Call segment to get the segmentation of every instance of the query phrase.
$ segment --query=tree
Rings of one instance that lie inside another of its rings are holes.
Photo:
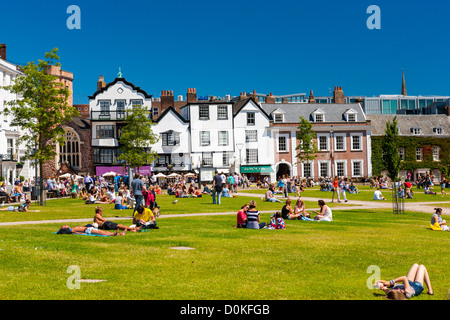
[[[26,151],[24,159],[36,160],[39,167],[40,205],[43,205],[43,179],[42,175],[44,162],[53,159],[56,154],[56,148],[57,144],[64,145],[64,130],[62,126],[65,123],[71,121],[72,117],[78,115],[78,111],[67,103],[70,92],[61,82],[57,81],[58,77],[47,73],[50,66],[60,66],[58,52],[56,47],[49,52],[45,54],[45,59],[39,60],[37,64],[34,62],[30,62],[25,66],[19,67],[23,71],[23,75],[17,77],[14,83],[5,89],[17,95],[18,99],[8,102],[6,107],[4,113],[8,115],[12,115],[11,125],[20,128],[24,132],[18,140],[18,144],[23,143],[29,148]]]
[[[313,130],[312,125],[306,118],[300,117],[300,124],[298,127],[297,139],[299,143],[296,148],[297,152],[297,157],[300,162],[306,162],[308,163],[316,159],[318,150],[316,144],[313,142],[316,137],[316,132]]]
[[[387,170],[387,175],[391,180],[393,184],[392,188],[393,204],[393,209],[394,213],[399,213],[403,212],[403,197],[399,196],[398,193],[397,184],[400,179],[399,174],[401,161],[400,160],[399,151],[398,153],[399,145],[398,141],[399,131],[397,125],[397,119],[395,116],[391,123],[389,120],[386,124],[385,134],[382,141],[383,159],[384,165]]]
[[[151,145],[156,143],[160,138],[152,131],[153,122],[149,116],[149,111],[140,106],[136,106],[127,113],[126,124],[121,130],[119,140],[121,147],[119,148],[120,152],[118,159],[124,162],[124,168],[128,165],[132,168],[137,168],[137,171],[142,166],[153,162],[157,157],[157,153],[151,150]]]
[[[391,123],[389,120],[386,124],[385,134],[382,141],[383,159],[384,165],[388,173],[387,174],[391,181],[395,182],[399,181],[400,160],[399,151],[398,153],[399,146],[398,141],[399,131],[397,125],[397,120],[395,116]]]

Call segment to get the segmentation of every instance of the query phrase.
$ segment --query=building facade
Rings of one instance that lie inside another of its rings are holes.
[[[115,80],[106,84],[101,76],[97,85],[97,90],[89,99],[90,120],[92,129],[92,149],[94,168],[93,174],[98,176],[110,171],[117,171],[123,174],[123,163],[118,158],[120,151],[119,139],[121,130],[126,124],[125,121],[128,112],[137,106],[146,109],[151,117],[152,103],[152,96],[148,94],[140,88],[129,82],[119,74]],[[140,172],[144,174],[150,173],[150,165],[140,168]]]
[[[354,179],[362,179],[372,174],[371,161],[371,122],[367,120],[360,104],[335,104],[331,105],[311,104],[300,104],[291,103],[287,104],[262,104],[262,109],[274,119],[269,126],[274,141],[273,146],[274,161],[273,168],[276,179],[284,175],[291,177],[295,176],[317,180],[321,178],[330,178],[334,176],[348,177]],[[318,150],[315,160],[308,162],[299,162],[297,156],[297,148],[299,144],[297,137],[298,128],[300,121],[300,116],[310,121],[316,134],[315,142]]]
[[[18,100],[18,96],[1,87],[6,87],[14,84],[15,79],[23,74],[16,65],[7,61],[7,49],[5,44],[0,44],[0,133],[0,179],[5,182],[8,188],[11,188],[16,180],[22,176],[24,179],[29,180],[35,176],[35,166],[30,160],[23,160],[27,147],[24,143],[18,144],[19,139],[23,133],[21,129],[10,125],[13,119],[11,115],[6,115],[2,113],[8,107],[7,103]]]

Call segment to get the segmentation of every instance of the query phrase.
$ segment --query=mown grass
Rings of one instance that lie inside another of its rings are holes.
[[[367,273],[367,268],[372,265],[378,266],[384,279],[389,279],[406,274],[413,262],[427,265],[433,284],[435,296],[421,295],[414,300],[447,299],[449,286],[450,246],[449,233],[429,230],[429,216],[422,213],[408,212],[403,215],[394,215],[388,210],[367,210],[357,209],[345,211],[333,209],[334,222],[286,221],[286,230],[250,230],[233,228],[236,215],[167,217],[158,219],[160,229],[139,233],[128,233],[122,237],[96,237],[54,234],[61,224],[47,224],[0,227],[0,299],[33,299],[72,300],[97,299],[208,300],[229,299],[298,300],[379,300],[383,298],[378,291],[367,289],[366,282],[373,273]],[[76,207],[75,200],[54,200],[47,202],[48,208],[64,218],[79,215],[71,212]],[[108,281],[97,283],[81,283],[81,289],[68,289],[67,282],[72,273],[67,273],[67,268],[74,265],[80,268],[82,279],[100,279]],[[181,246],[195,249],[181,252],[170,248]],[[262,215],[262,221],[268,221],[269,213]],[[85,214],[91,217],[92,206]],[[178,210],[190,211],[185,205]],[[220,208],[228,209],[224,203]]]

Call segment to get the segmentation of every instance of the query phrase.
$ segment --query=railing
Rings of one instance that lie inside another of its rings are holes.
[[[131,111],[133,110],[119,111],[114,110],[116,111],[91,111],[90,118],[90,120],[102,120],[121,121],[125,121],[129,113],[133,112]],[[148,113],[148,117],[152,119],[152,114],[151,110],[146,110]]]

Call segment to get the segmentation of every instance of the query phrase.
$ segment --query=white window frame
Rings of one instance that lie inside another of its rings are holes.
[[[444,133],[444,128],[442,127],[435,127],[434,126],[433,131],[436,135],[443,135]]]
[[[433,145],[432,150],[433,161],[439,162],[440,160],[440,147],[438,146],[434,146]]]
[[[411,133],[414,135],[421,135],[422,133],[422,129],[419,127],[412,127],[411,129]]]
[[[334,176],[341,176],[346,177],[347,175],[347,160],[335,160],[334,163]],[[338,163],[341,164],[343,164],[343,174],[338,174]]]
[[[317,147],[319,151],[329,151],[330,149],[330,134],[318,133],[317,134]],[[321,137],[325,137],[326,141],[326,149],[322,149],[320,145],[320,139]]]
[[[285,122],[284,121],[284,114],[282,113],[274,113],[274,122],[279,123]],[[277,118],[280,117],[281,117],[281,119]]]
[[[318,173],[319,177],[325,178],[330,177],[331,177],[331,165],[330,160],[319,160],[318,163]],[[323,176],[321,173],[321,168],[322,164],[327,164],[327,172],[326,176]]]
[[[404,161],[405,159],[405,148],[401,147],[398,149],[399,155],[399,157],[401,161]]]
[[[229,136],[228,131],[219,131],[218,134],[218,145],[221,146],[227,146],[229,145],[229,141],[228,136]]]
[[[315,114],[314,115],[314,122],[321,123],[325,122],[325,114],[321,113],[317,113]],[[321,116],[322,117],[321,121],[318,121],[317,116]]]
[[[309,176],[305,175],[305,164],[309,164],[310,166],[310,173],[309,178],[314,178],[314,162],[312,161],[305,161],[301,163],[301,170],[302,176],[303,178],[307,178]]]
[[[254,112],[247,112],[246,115],[246,122],[247,126],[255,126],[256,124],[256,113]],[[249,122],[249,115],[252,114],[253,116],[253,122]]]
[[[361,133],[351,133],[350,135],[351,139],[350,144],[351,142],[351,151],[362,151],[363,149],[363,134]],[[359,148],[355,148],[354,145],[354,137],[359,137]]]
[[[415,153],[415,158],[417,162],[419,162],[423,161],[423,148],[416,148]],[[421,158],[419,159],[418,160],[418,155]]]
[[[228,105],[218,105],[217,108],[217,120],[227,120],[228,118]],[[219,110],[222,108],[225,108],[225,110]],[[224,112],[225,111],[225,114]]]
[[[245,141],[246,143],[251,142],[257,142],[258,140],[258,131],[256,130],[245,130]]]
[[[198,108],[198,112],[199,120],[209,120],[210,118],[210,110],[209,105],[205,104],[200,104]],[[207,112],[207,116],[205,115]],[[203,110],[201,109],[204,108]],[[203,112],[203,116],[202,114]]]
[[[344,133],[334,133],[334,151],[346,151],[346,134]],[[343,139],[343,147],[342,149],[338,149],[337,146],[337,137],[342,137]]]
[[[347,122],[356,122],[357,120],[357,114],[353,113],[348,113],[347,112],[346,117]],[[354,117],[352,120],[350,118],[351,116]]]
[[[258,157],[258,149],[256,148],[248,148],[247,147],[245,156],[246,158],[246,163],[249,164],[257,164],[259,160]],[[256,161],[250,161],[251,157],[252,156],[254,157],[255,155],[251,155],[252,152],[254,152],[256,153]]]
[[[289,134],[279,134],[276,136],[277,148],[277,152],[281,152],[286,153],[284,152],[289,152],[290,148],[289,147]],[[281,150],[280,147],[280,139],[281,137],[285,138],[286,143],[285,148],[286,148],[285,150]]]
[[[352,177],[363,177],[364,175],[364,160],[360,159],[354,159],[356,160],[351,160],[351,169]],[[355,170],[354,165],[356,163],[360,163],[360,175],[355,175],[354,168]]]
[[[209,146],[211,143],[210,131],[200,131],[199,134],[200,146]],[[203,138],[207,137],[206,136],[207,134],[208,141],[206,142]]]

